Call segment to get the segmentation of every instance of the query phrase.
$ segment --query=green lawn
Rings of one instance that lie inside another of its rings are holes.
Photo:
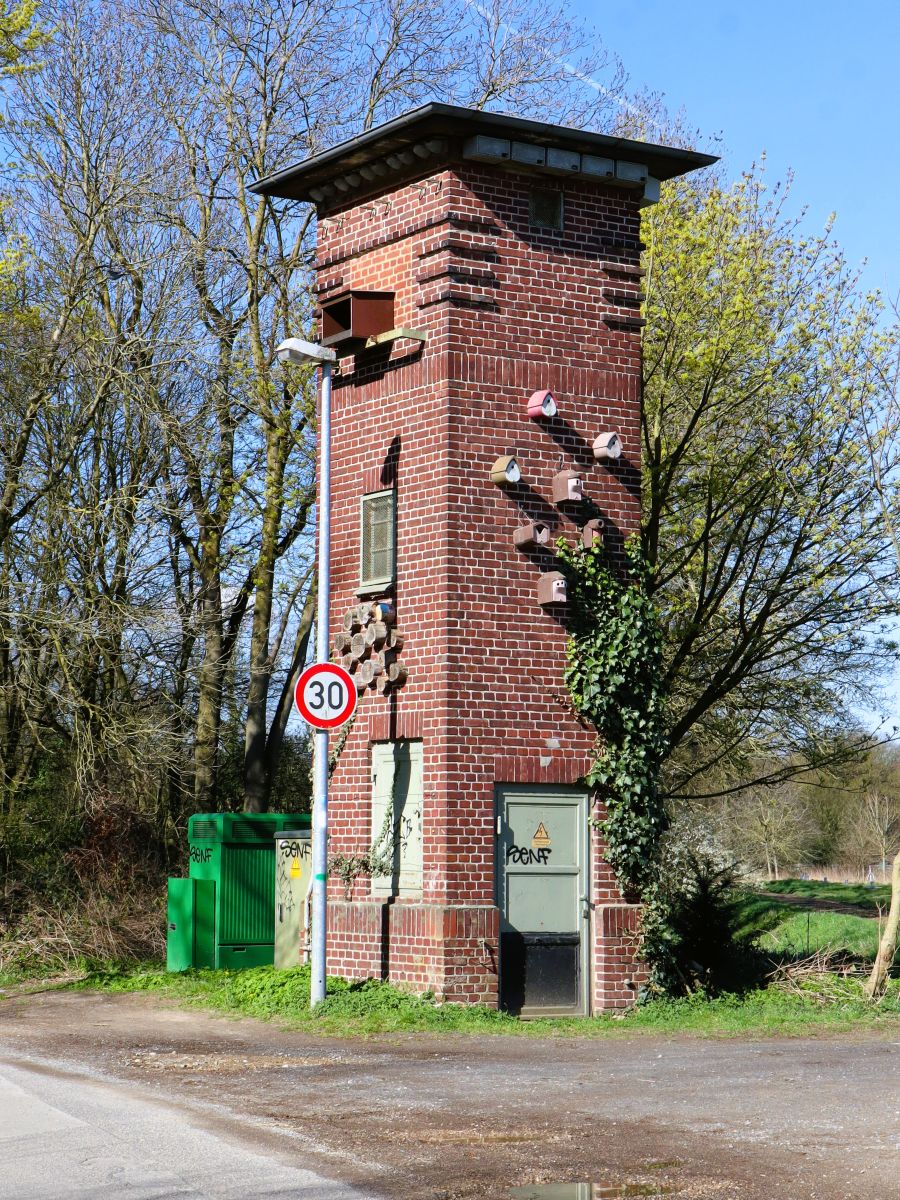
[[[804,1035],[823,1028],[833,1031],[881,1026],[900,1030],[900,982],[895,982],[879,1006],[866,1005],[859,981],[834,978],[829,1004],[821,1004],[821,993],[794,996],[772,986],[740,996],[725,996],[711,1001],[700,998],[651,1002],[619,1016],[606,1015],[588,1019],[548,1019],[525,1021],[479,1006],[438,1005],[428,998],[415,998],[385,983],[329,980],[329,998],[313,1012],[309,1006],[309,969],[301,968],[286,971],[267,967],[237,971],[192,971],[172,976],[156,968],[94,972],[76,986],[108,991],[149,991],[185,1005],[271,1020],[289,1028],[332,1036],[363,1036],[402,1032],[601,1037],[649,1034],[711,1036]]]
[[[785,956],[796,958],[826,950],[845,954],[866,961],[874,961],[879,937],[878,904],[886,911],[890,888],[867,889],[858,885],[824,884],[813,881],[785,880],[761,885],[745,894],[744,909],[749,926],[769,927],[760,940],[761,947],[774,957]],[[807,899],[811,902],[829,902],[864,907],[873,913],[871,917],[836,912],[823,908],[781,901],[770,893],[777,889],[780,894]]]
[[[785,954],[795,957],[803,957],[819,951],[843,951],[855,957],[872,962],[877,952],[879,924],[876,919],[823,911],[790,910],[783,920],[771,931],[763,935],[760,941],[761,948],[775,955]]]

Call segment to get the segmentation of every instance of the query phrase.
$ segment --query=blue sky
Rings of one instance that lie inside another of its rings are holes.
[[[834,233],[852,264],[869,259],[864,282],[895,297],[900,286],[900,5],[894,0],[861,0],[847,5],[828,0],[758,0],[752,5],[693,0],[643,0],[639,3],[573,0],[570,8],[597,29],[607,49],[620,55],[633,87],[663,92],[670,111],[684,110],[688,125],[709,136],[721,134],[729,168],[734,175],[765,151],[772,181],[794,169],[793,210],[808,207],[809,232],[821,231],[830,212],[838,213]]]

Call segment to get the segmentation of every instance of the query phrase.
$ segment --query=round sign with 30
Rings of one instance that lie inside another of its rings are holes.
[[[311,666],[305,670],[298,680],[295,690],[295,702],[298,712],[309,724],[318,729],[333,729],[345,723],[355,711],[358,696],[356,686],[349,672],[337,664],[325,663]]]

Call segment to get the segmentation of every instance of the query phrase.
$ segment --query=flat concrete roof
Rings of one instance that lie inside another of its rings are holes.
[[[253,183],[250,189],[257,194],[308,201],[322,198],[312,195],[339,178],[386,157],[424,144],[423,139],[445,139],[447,147],[433,153],[445,161],[462,158],[462,140],[480,134],[536,144],[550,144],[577,152],[645,164],[652,176],[663,181],[715,163],[718,157],[684,149],[631,140],[523,118],[435,102],[421,106],[323,152]],[[389,181],[387,174],[378,184],[363,179],[356,185],[344,186],[342,199],[349,201],[358,193],[377,190]],[[506,165],[528,172],[528,166],[517,161]],[[426,157],[422,159],[422,172],[429,170]]]

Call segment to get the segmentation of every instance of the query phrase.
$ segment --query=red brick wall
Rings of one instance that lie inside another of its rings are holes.
[[[639,454],[640,337],[635,305],[621,300],[638,292],[638,209],[633,194],[582,180],[564,180],[565,228],[561,234],[528,227],[529,176],[465,163],[446,169],[325,219],[319,231],[318,287],[323,298],[350,287],[395,292],[395,324],[428,333],[424,350],[409,341],[343,361],[335,383],[333,417],[332,630],[358,596],[360,494],[395,483],[398,497],[397,611],[409,681],[395,694],[364,693],[333,778],[330,808],[332,853],[358,853],[371,842],[369,743],[393,737],[422,737],[424,756],[424,875],[422,900],[368,901],[368,881],[356,880],[349,904],[339,883],[330,934],[330,970],[354,976],[380,975],[454,999],[496,1001],[497,925],[494,872],[494,783],[578,781],[590,758],[593,738],[569,712],[562,675],[566,635],[562,618],[537,606],[539,572],[554,566],[549,555],[526,555],[513,547],[512,531],[530,517],[553,521],[555,536],[578,537],[577,525],[550,502],[552,477],[562,466],[582,469],[586,492],[605,518],[608,544],[616,549],[639,521]],[[634,918],[609,909],[622,901],[597,845],[593,863],[595,1006],[626,1003],[622,980],[630,970],[623,922]],[[506,491],[489,482],[489,467],[500,454],[515,452],[523,472],[522,485]],[[624,438],[624,457],[611,466],[594,463],[590,446],[598,432],[613,428]],[[561,411],[555,421],[528,420],[526,399],[538,388],[552,388]]]

